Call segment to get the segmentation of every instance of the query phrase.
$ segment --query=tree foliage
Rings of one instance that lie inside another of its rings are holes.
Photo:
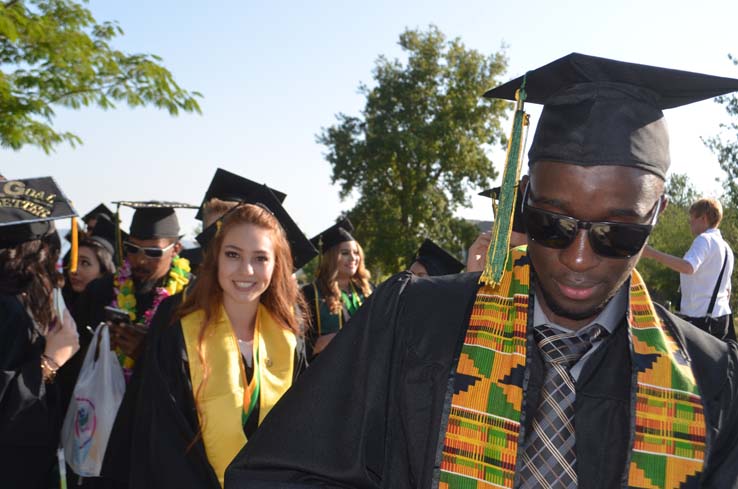
[[[161,59],[154,54],[128,54],[115,49],[109,43],[124,32],[115,22],[97,22],[90,11],[82,3],[72,0],[13,0],[0,3],[0,137],[0,145],[17,150],[26,145],[38,146],[48,153],[58,144],[65,142],[75,145],[81,143],[80,138],[71,132],[58,132],[52,128],[55,106],[77,109],[94,105],[105,109],[114,108],[117,101],[133,107],[151,105],[177,115],[180,111],[201,112],[196,99],[200,94],[182,89],[175,81],[171,73],[161,65]]]
[[[679,257],[683,256],[689,248],[693,239],[689,226],[688,215],[689,207],[698,197],[698,193],[686,174],[674,174],[669,179],[666,186],[666,195],[670,203],[659,218],[656,226],[649,239],[649,244],[660,251]],[[680,277],[678,273],[653,260],[643,259],[637,266],[654,299],[663,304],[670,302],[675,309],[679,308],[679,295]]]
[[[474,226],[452,216],[457,207],[470,205],[467,194],[470,187],[486,187],[496,174],[493,164],[485,152],[488,146],[505,142],[501,122],[506,102],[481,100],[480,95],[495,84],[506,68],[507,60],[503,53],[488,55],[466,48],[458,38],[449,41],[434,25],[427,30],[407,30],[400,35],[399,44],[407,56],[405,62],[380,56],[375,63],[372,86],[361,84],[358,90],[367,98],[361,116],[338,114],[336,125],[323,129],[316,139],[328,149],[326,157],[332,167],[332,182],[340,184],[340,198],[356,195],[359,201],[347,214],[357,225],[357,237],[364,247],[372,269],[392,273],[409,265],[408,260],[426,235],[451,251],[459,252],[470,244],[476,234]]]
[[[721,124],[719,128],[728,133],[726,136],[717,135],[704,141],[706,145],[712,152],[716,154],[721,168],[726,173],[727,178],[723,179],[722,183],[726,193],[725,198],[726,202],[730,207],[738,208],[738,121],[734,118],[731,122]],[[738,118],[738,96],[735,93],[715,98],[717,103],[724,105],[726,111],[731,117]],[[738,67],[738,59],[729,54],[729,59]]]

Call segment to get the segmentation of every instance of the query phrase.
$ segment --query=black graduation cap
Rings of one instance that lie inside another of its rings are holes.
[[[523,87],[526,95],[525,101],[544,105],[529,153],[529,165],[545,160],[586,166],[607,164],[640,168],[664,178],[670,163],[667,129],[663,119],[663,110],[710,98],[738,90],[738,80],[664,68],[618,61],[573,53],[486,92],[484,97],[515,100],[515,92]]]
[[[181,208],[196,209],[197,207],[190,204],[177,202],[159,201],[120,201],[118,202],[113,202],[119,206],[125,206],[135,209],[130,228],[130,236],[139,239],[178,238],[180,235],[180,226],[174,209]]]
[[[196,219],[202,220],[203,207],[210,199],[215,198],[225,201],[236,202],[247,202],[251,199],[259,199],[258,195],[261,190],[262,185],[246,178],[223,169],[218,168],[215,173],[208,189],[199,208]],[[277,190],[267,187],[280,204],[284,202],[286,194]]]
[[[180,251],[179,256],[185,258],[189,261],[192,272],[195,273],[197,269],[203,260],[203,249],[198,246],[191,248],[187,248]]]
[[[343,242],[351,241],[355,241],[354,237],[350,233],[354,231],[354,227],[348,218],[344,217],[340,219],[333,225],[312,238],[310,240],[313,245],[323,254],[333,247]]]
[[[55,232],[53,221],[58,219],[76,217],[76,213],[71,204],[51,177],[0,181],[0,247],[11,247],[25,242],[42,238]]]
[[[281,204],[278,197],[274,195],[270,188],[263,184],[257,184],[240,204],[248,204],[259,205],[271,212],[282,226],[288,240],[293,258],[294,269],[296,270],[302,267],[316,256],[318,252]],[[204,250],[216,235],[223,219],[240,206],[236,206],[198,235],[196,239]]]
[[[95,225],[88,235],[88,238],[99,243],[104,248],[110,252],[112,256],[116,256],[116,245],[117,233],[120,233],[124,241],[128,238],[128,234],[117,228],[116,224],[114,223],[115,215],[108,217],[107,214],[101,213],[97,215],[97,216]]]
[[[424,266],[430,276],[435,276],[455,274],[459,273],[466,265],[458,260],[450,253],[435,243],[431,240],[426,238],[417,252],[415,260]]]
[[[521,233],[526,233],[526,228],[522,213],[523,193],[520,182],[517,187],[517,194],[516,203],[513,214],[513,219],[512,230]],[[480,192],[478,195],[492,199],[495,201],[499,200],[501,187],[496,187]]]
[[[112,222],[115,218],[115,213],[111,210],[105,205],[101,203],[82,217],[82,221],[86,223],[92,218],[96,218],[100,215],[107,216]]]

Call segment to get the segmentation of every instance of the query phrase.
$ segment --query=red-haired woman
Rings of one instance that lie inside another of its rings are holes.
[[[371,293],[370,272],[365,268],[363,249],[351,234],[353,227],[350,221],[344,218],[312,239],[313,244],[320,250],[321,257],[315,281],[303,287],[302,290],[309,308],[312,325],[310,346],[311,356],[319,354],[330,342]]]
[[[278,400],[290,386],[304,365],[299,354],[304,319],[299,314],[307,309],[292,274],[293,261],[286,233],[274,215],[262,205],[243,204],[231,210],[213,225],[218,231],[207,246],[197,280],[178,306],[176,300],[165,301],[155,317],[142,365],[137,368],[133,381],[136,397],[132,409],[123,410],[116,422],[117,437],[123,428],[129,438],[128,449],[107,454],[105,473],[130,487],[143,488],[218,488],[222,486],[225,469]]]

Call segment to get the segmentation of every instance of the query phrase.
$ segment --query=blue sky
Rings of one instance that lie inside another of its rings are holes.
[[[634,1],[604,2],[579,0],[564,2],[439,1],[375,2],[327,1],[245,1],[127,0],[123,2],[92,0],[88,5],[98,21],[117,20],[126,32],[114,45],[126,51],[157,53],[183,87],[202,92],[203,115],[182,115],[176,119],[156,109],[58,111],[55,127],[77,133],[85,142],[80,148],[60,147],[49,156],[31,147],[17,152],[0,148],[0,172],[10,178],[52,175],[82,213],[102,201],[163,199],[199,203],[215,169],[219,166],[288,193],[285,205],[309,236],[330,225],[341,210],[350,209],[352,202],[338,200],[338,189],[330,185],[330,167],[323,158],[324,148],[315,142],[315,134],[335,121],[336,113],[358,114],[364,102],[356,90],[360,82],[371,83],[371,71],[377,55],[401,56],[396,40],[403,29],[436,25],[449,37],[460,37],[467,46],[488,54],[504,47],[509,59],[508,79],[574,51],[629,61],[736,77],[738,70],[726,57],[731,52],[738,55],[738,1]],[[709,100],[665,113],[671,130],[673,171],[687,173],[704,194],[719,195],[719,165],[699,139],[715,134],[725,117],[723,108]],[[459,211],[465,218],[490,219],[489,200],[474,196],[472,208]],[[194,211],[181,213],[184,231],[195,229]],[[529,105],[534,122],[538,111]],[[490,155],[499,162],[500,153]]]

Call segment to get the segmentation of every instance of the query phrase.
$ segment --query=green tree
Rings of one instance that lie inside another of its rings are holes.
[[[58,144],[66,142],[74,146],[82,141],[72,132],[58,132],[52,127],[55,106],[77,109],[93,105],[106,109],[114,108],[116,102],[122,102],[132,107],[150,105],[167,110],[174,116],[181,112],[201,112],[196,99],[200,94],[182,89],[175,81],[171,73],[161,65],[161,59],[153,54],[127,54],[111,47],[110,42],[124,31],[114,22],[97,22],[89,10],[80,2],[69,0],[11,0],[0,3],[0,125],[0,145],[17,150],[26,145],[38,146],[48,153]]]
[[[683,256],[689,248],[693,239],[689,226],[688,215],[689,207],[698,197],[698,193],[686,174],[673,174],[667,182],[665,192],[669,202],[667,207],[659,218],[656,226],[649,239],[649,244],[660,251],[676,256]],[[645,259],[640,261],[637,267],[655,300],[663,304],[669,301],[675,309],[679,309],[679,293],[680,279],[678,273],[653,260]]]
[[[730,123],[721,123],[720,128],[729,134],[725,135],[718,135],[704,140],[707,147],[717,156],[721,168],[726,174],[727,178],[721,179],[724,188],[726,192],[725,198],[726,202],[730,207],[738,208],[738,122],[734,119]],[[716,102],[724,106],[727,113],[732,117],[738,117],[738,96],[735,94],[730,94],[715,98]],[[729,54],[728,56],[734,65],[738,66],[738,59]]]
[[[477,234],[474,226],[452,215],[459,206],[469,206],[468,191],[471,187],[486,187],[497,174],[485,151],[489,146],[504,142],[501,120],[507,106],[506,102],[482,100],[480,95],[495,84],[506,68],[507,60],[503,53],[488,55],[466,48],[459,38],[448,41],[436,26],[431,26],[427,31],[407,30],[400,35],[399,44],[407,56],[405,62],[380,56],[375,63],[372,87],[361,83],[359,91],[367,98],[361,116],[337,115],[337,125],[322,129],[316,140],[328,148],[326,157],[332,167],[332,182],[340,184],[340,197],[358,196],[357,204],[347,214],[357,226],[356,234],[367,254],[367,262],[375,274],[388,274],[403,269],[423,238],[429,236],[447,249],[458,252],[467,247]]]

